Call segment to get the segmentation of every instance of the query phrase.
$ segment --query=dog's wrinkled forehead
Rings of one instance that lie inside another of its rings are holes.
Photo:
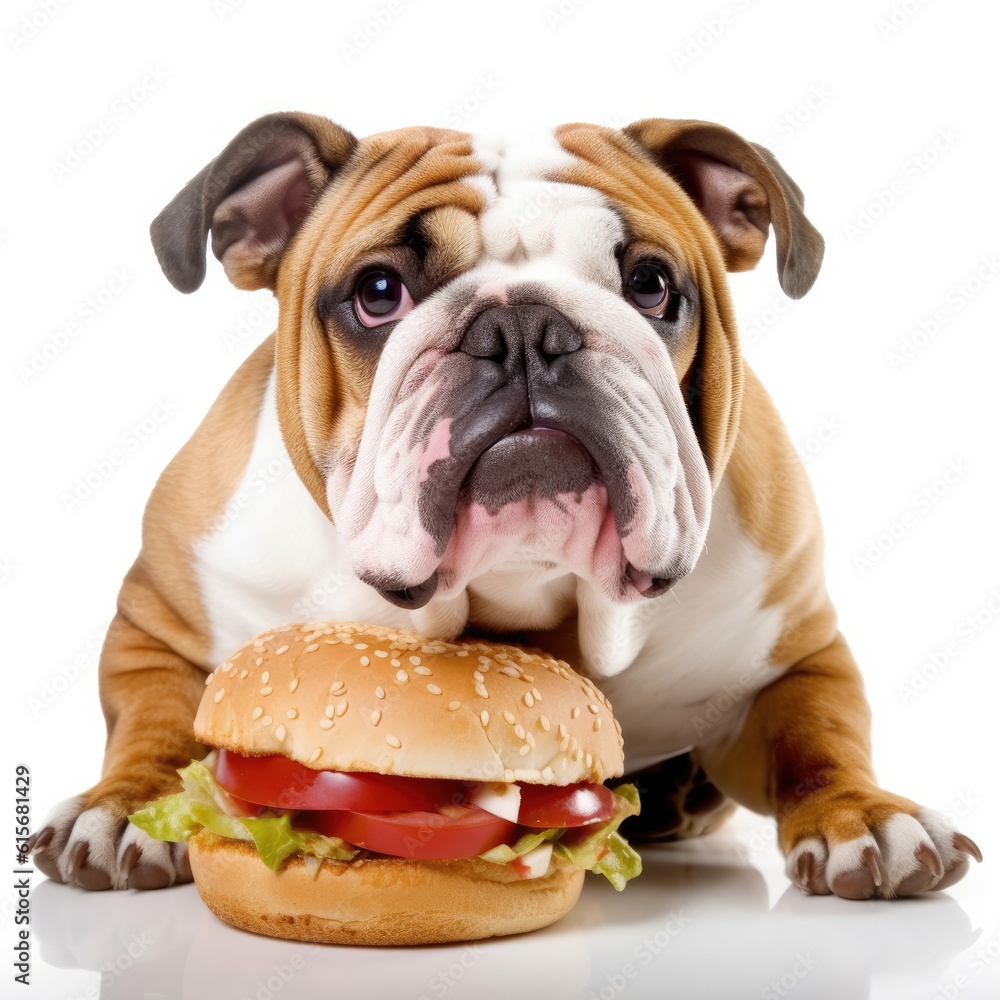
[[[559,145],[552,131],[516,134],[508,138],[474,135],[472,141],[476,156],[484,163],[481,172],[472,179],[484,190],[486,201],[480,219],[484,258],[514,265],[551,255],[561,255],[590,271],[588,278],[613,286],[619,281],[612,250],[626,232],[621,218],[604,195],[594,189],[555,179],[573,167],[577,159]]]

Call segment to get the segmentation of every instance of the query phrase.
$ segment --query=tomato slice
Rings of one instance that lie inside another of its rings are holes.
[[[361,811],[330,811],[301,814],[295,822],[307,822],[321,833],[340,838],[354,845],[383,854],[416,859],[441,860],[465,858],[480,854],[510,839],[516,828],[514,823],[470,805],[444,807],[438,811],[379,812]]]
[[[220,749],[215,774],[217,782],[228,792],[248,802],[284,809],[309,810],[355,809],[368,810],[432,810],[445,803],[461,801],[464,795],[463,782],[357,772],[343,772],[312,769],[280,755],[249,757]]]
[[[610,819],[617,811],[613,792],[605,786],[591,783],[580,783],[566,786],[554,786],[522,784],[518,824],[539,828],[565,828],[585,826]]]

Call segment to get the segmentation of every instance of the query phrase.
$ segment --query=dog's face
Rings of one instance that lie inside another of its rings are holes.
[[[823,242],[802,214],[800,192],[768,153],[716,125],[655,119],[620,130],[587,125],[565,125],[546,136],[501,144],[442,129],[411,128],[359,140],[325,119],[296,114],[267,116],[250,126],[185,188],[153,224],[154,245],[169,278],[187,292],[202,282],[206,232],[232,281],[243,288],[273,287],[278,298],[277,393],[283,433],[298,473],[347,539],[354,572],[395,604],[412,608],[460,593],[487,574],[530,573],[536,582],[576,574],[611,603],[657,597],[693,568],[707,533],[712,494],[732,446],[738,421],[741,371],[724,272],[754,266],[774,224],[782,286],[791,295],[804,294],[818,271]]]

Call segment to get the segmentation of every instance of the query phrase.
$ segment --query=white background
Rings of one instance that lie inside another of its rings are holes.
[[[765,997],[771,980],[800,998],[996,996],[1000,966],[974,957],[1000,955],[1000,838],[995,837],[1000,571],[997,507],[997,90],[997,7],[972,0],[848,0],[835,5],[776,0],[620,5],[601,0],[479,4],[449,0],[393,0],[391,15],[362,49],[351,40],[386,0],[341,3],[187,0],[155,5],[99,0],[85,4],[42,1],[6,5],[0,22],[5,129],[0,261],[4,284],[2,597],[6,628],[7,787],[16,762],[32,767],[34,817],[97,781],[105,731],[97,697],[96,652],[122,577],[138,551],[141,510],[157,475],[192,432],[232,371],[274,324],[270,294],[235,291],[212,258],[204,288],[188,298],[173,290],[156,266],[146,227],[167,201],[253,117],[277,109],[323,112],[361,136],[413,123],[489,131],[581,120],[620,126],[646,116],[712,119],[772,148],[805,192],[808,215],[828,239],[824,268],[811,294],[793,304],[777,288],[772,246],[757,272],[732,278],[747,358],[769,389],[804,455],[825,518],[828,582],[867,682],[875,716],[876,763],[884,785],[957,816],[988,859],[947,896],[889,904],[801,898],[787,887],[766,821],[744,813],[728,832],[695,845],[646,852],[648,875],[621,897],[590,883],[576,912],[550,931],[465,952],[461,948],[381,953],[306,949],[295,983],[266,980],[296,949],[229,931],[202,907],[193,890],[94,895],[45,884],[34,895],[34,998],[95,996],[105,966],[103,996],[244,997],[262,985],[274,995],[308,996],[339,974],[354,984],[343,995],[593,995],[733,997]],[[643,965],[635,952],[680,905],[692,921]],[[76,485],[118,449],[124,458],[82,503],[69,503]],[[14,936],[9,889],[0,899],[0,940],[7,955]],[[104,118],[111,126],[88,153],[86,139]],[[86,303],[109,287],[98,313]]]

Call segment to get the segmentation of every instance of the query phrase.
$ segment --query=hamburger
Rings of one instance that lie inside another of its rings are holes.
[[[376,945],[430,944],[519,933],[551,924],[575,906],[587,869],[605,875],[618,890],[642,869],[639,858],[616,830],[623,819],[638,812],[638,794],[631,784],[609,789],[603,782],[623,773],[622,736],[607,699],[585,678],[544,653],[505,643],[430,640],[396,628],[325,621],[290,625],[254,636],[209,675],[194,725],[195,735],[211,752],[179,771],[184,789],[133,814],[129,820],[156,839],[188,842],[192,873],[202,899],[220,918],[239,928],[278,937],[319,942]]]

